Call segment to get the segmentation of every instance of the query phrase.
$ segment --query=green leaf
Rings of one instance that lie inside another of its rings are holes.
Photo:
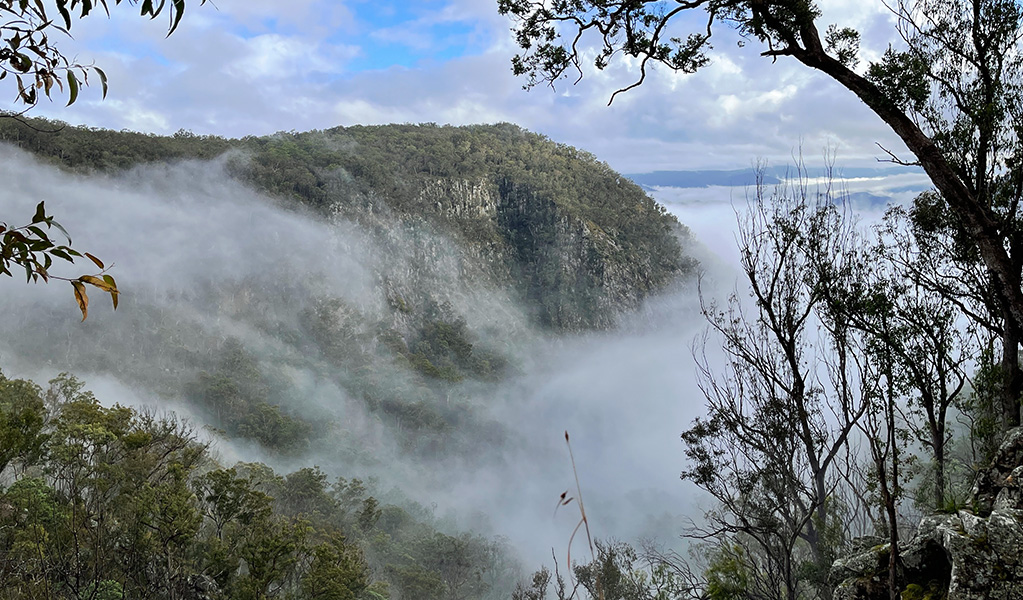
[[[59,248],[50,251],[51,254],[68,262],[74,262],[73,258],[65,251]]]
[[[99,76],[101,84],[102,92],[102,96],[104,100],[106,96],[108,91],[108,82],[107,77],[104,71],[98,67],[92,67]]]
[[[112,300],[114,310],[116,310],[118,305],[119,293],[120,293],[117,288],[116,283],[113,277],[109,275],[103,275],[103,279],[112,289],[110,292]]]
[[[68,70],[67,75],[67,80],[69,87],[69,100],[67,106],[72,105],[77,100],[79,89],[79,83],[73,71]]]
[[[32,221],[33,224],[45,221],[46,219],[45,212],[44,203],[42,200],[37,206],[35,214]]]
[[[62,232],[67,239],[69,244],[72,244],[71,239],[68,233],[64,227],[60,225],[56,220],[49,219],[49,224],[55,227]]]
[[[52,243],[44,231],[39,228],[35,226],[28,226],[27,229],[32,233],[36,235],[39,240],[44,243],[48,246],[52,245]]]

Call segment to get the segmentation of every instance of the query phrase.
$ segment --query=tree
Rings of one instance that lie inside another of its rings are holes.
[[[744,550],[727,553],[729,563],[737,563],[753,597],[784,598],[791,600],[804,597],[831,598],[827,575],[840,543],[837,496],[850,436],[869,407],[860,394],[863,384],[854,363],[840,360],[833,364],[822,361],[836,347],[839,359],[845,342],[839,322],[822,328],[825,294],[817,276],[820,258],[839,255],[846,241],[838,212],[827,195],[810,200],[804,184],[768,197],[760,184],[740,233],[740,261],[755,308],[749,309],[736,292],[724,308],[704,305],[704,312],[725,353],[725,372],[714,372],[704,354],[698,355],[700,383],[709,413],[681,435],[692,465],[681,475],[708,491],[721,506],[708,514],[710,529],[693,532],[694,537],[719,540],[723,549],[739,543]]]
[[[309,600],[355,600],[370,584],[369,569],[362,552],[357,546],[347,543],[343,535],[336,534],[330,539],[313,548],[313,560],[308,570],[301,580],[301,589]]]
[[[710,63],[707,52],[716,25],[723,21],[737,28],[741,35],[764,44],[763,56],[771,59],[790,58],[829,77],[857,96],[901,138],[931,179],[956,228],[966,234],[989,273],[1004,325],[1002,365],[1018,360],[1018,348],[1023,327],[1023,229],[1018,222],[1019,203],[1023,196],[1023,153],[1017,133],[1021,118],[1023,8],[1015,0],[897,0],[888,6],[898,19],[894,36],[902,49],[889,48],[880,61],[857,71],[860,35],[855,29],[834,25],[820,31],[818,3],[811,0],[581,0],[571,1],[499,0],[499,11],[515,19],[517,40],[524,52],[513,59],[513,72],[528,77],[529,85],[558,80],[574,69],[582,76],[583,49],[592,35],[598,45],[594,66],[602,70],[620,53],[639,60],[640,78],[621,92],[644,83],[649,65],[657,63],[677,72],[694,72]],[[1018,389],[1007,385],[1002,399],[1003,429],[1020,424]],[[685,36],[676,35],[673,26],[699,10],[705,13],[701,28]],[[892,155],[899,164],[910,164]]]
[[[43,446],[46,438],[43,430],[45,410],[39,387],[29,381],[8,379],[0,371],[0,476],[11,465],[20,466],[22,470],[34,464],[43,455]]]
[[[42,99],[67,94],[68,106],[77,101],[81,85],[89,85],[91,73],[99,79],[105,98],[108,86],[106,74],[97,66],[81,64],[63,54],[53,38],[58,35],[69,36],[74,20],[86,17],[101,8],[109,16],[110,8],[108,0],[0,0],[0,80],[13,78],[17,91],[15,102],[24,106],[26,112]],[[105,273],[105,267],[99,259],[88,253],[84,253],[102,272],[92,275],[83,275],[74,279],[52,276],[48,271],[55,257],[70,262],[84,255],[70,248],[71,240],[64,228],[45,212],[41,201],[30,224],[18,227],[0,220],[0,275],[12,276],[11,266],[24,268],[29,281],[48,281],[52,278],[65,280],[71,283],[84,320],[87,316],[89,301],[85,286],[90,285],[110,294],[116,310],[119,292],[113,278]],[[140,3],[140,15],[152,19],[164,14],[169,17],[168,36],[176,30],[184,14],[186,0],[144,0]],[[67,244],[54,243],[46,232],[55,226],[67,237]],[[121,5],[123,0],[113,0],[113,6]],[[124,3],[136,5],[134,0]],[[199,4],[205,4],[206,0],[198,0]]]

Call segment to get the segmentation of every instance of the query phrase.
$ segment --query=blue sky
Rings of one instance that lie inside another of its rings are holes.
[[[760,56],[755,42],[741,48],[733,31],[720,27],[710,67],[692,76],[654,70],[646,84],[606,105],[612,92],[635,80],[636,66],[623,61],[600,73],[591,72],[576,86],[568,82],[526,91],[510,71],[510,59],[516,51],[508,20],[497,14],[496,0],[289,0],[224,0],[202,6],[191,0],[178,32],[166,39],[166,21],[147,22],[127,3],[114,7],[110,19],[99,13],[73,25],[74,40],[64,40],[62,48],[81,62],[99,64],[110,76],[110,94],[102,101],[96,85],[68,109],[60,101],[35,108],[35,113],[76,124],[162,133],[186,129],[199,133],[237,136],[348,125],[417,122],[464,124],[509,121],[589,151],[621,171],[743,168],[758,160],[786,164],[799,149],[813,163],[829,148],[840,165],[868,166],[884,155],[875,144],[900,149],[882,123],[836,84],[785,59],[774,63]],[[884,50],[894,33],[890,15],[879,0],[825,0],[823,21],[857,26],[865,35],[865,59]]]

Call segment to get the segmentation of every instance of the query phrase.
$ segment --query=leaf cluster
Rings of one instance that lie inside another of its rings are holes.
[[[27,282],[48,281],[52,278],[68,281],[72,285],[75,297],[82,313],[82,320],[87,319],[89,300],[85,285],[91,286],[110,294],[114,309],[118,307],[119,290],[113,277],[105,272],[106,268],[102,260],[87,252],[81,253],[71,247],[71,240],[66,231],[51,215],[47,215],[44,203],[40,201],[30,224],[18,227],[0,221],[0,275],[13,276],[12,267],[24,268]],[[74,279],[51,275],[50,270],[55,258],[68,262],[84,256],[102,270],[94,275],[82,275]],[[62,244],[50,238],[50,230],[55,228],[64,235],[66,242]]]
[[[517,43],[523,52],[512,58],[512,72],[527,78],[526,88],[542,83],[553,84],[574,71],[580,79],[583,75],[582,57],[595,51],[594,67],[603,70],[619,55],[638,59],[640,75],[634,83],[615,92],[611,97],[612,102],[617,94],[641,85],[646,80],[649,65],[659,64],[675,72],[692,73],[709,64],[708,52],[716,22],[724,22],[736,28],[742,36],[756,38],[768,46],[767,54],[774,55],[790,53],[800,48],[810,34],[809,28],[820,13],[815,3],[808,0],[789,0],[766,2],[751,0],[568,0],[549,2],[530,0],[499,0],[499,13],[512,17]],[[852,30],[837,30],[831,40],[845,62],[853,62],[858,38]]]
[[[69,106],[78,99],[80,87],[89,84],[89,74],[94,74],[99,78],[104,98],[108,87],[106,74],[97,66],[79,64],[60,51],[52,36],[70,37],[70,31],[76,19],[84,18],[100,9],[109,16],[111,7],[106,0],[1,0],[0,5],[0,38],[4,42],[0,47],[0,81],[13,75],[17,86],[17,100],[29,108],[43,98],[51,98],[55,87],[61,93],[67,92]],[[185,11],[185,0],[143,0],[129,3],[139,5],[140,16],[154,19],[163,14],[168,16],[168,36],[178,28]],[[121,5],[122,0],[114,0],[113,6]],[[207,0],[199,0],[200,5]]]

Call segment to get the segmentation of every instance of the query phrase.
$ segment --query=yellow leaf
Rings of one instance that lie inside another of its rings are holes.
[[[85,251],[84,255],[88,258],[95,264],[96,264],[98,268],[102,269],[104,268],[104,264],[100,259],[89,253]]]
[[[83,322],[87,317],[87,312],[89,300],[83,283],[76,280],[71,282],[74,288],[75,296],[83,315]]]
[[[116,286],[111,285],[103,279],[94,276],[86,275],[82,275],[79,280],[94,286],[106,292],[117,292]]]

